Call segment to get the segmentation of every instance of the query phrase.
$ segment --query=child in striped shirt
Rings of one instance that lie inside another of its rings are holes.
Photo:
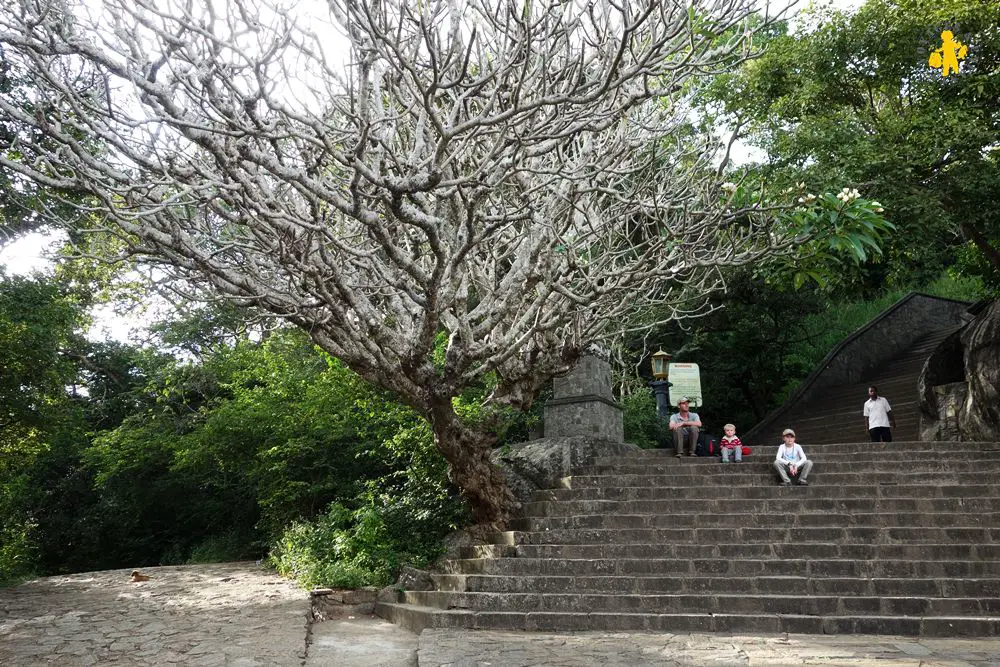
[[[736,427],[732,424],[726,424],[724,427],[724,435],[721,439],[720,445],[722,457],[722,463],[729,463],[729,456],[731,451],[735,453],[735,462],[742,462],[742,444],[739,438],[735,435]]]

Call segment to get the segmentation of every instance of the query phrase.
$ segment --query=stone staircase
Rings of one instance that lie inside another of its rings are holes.
[[[720,464],[716,458],[673,458],[661,450],[597,459],[563,480],[563,488],[540,491],[507,532],[495,535],[495,544],[465,548],[460,559],[446,561],[433,579],[437,590],[403,592],[398,602],[377,604],[377,614],[416,631],[429,627],[555,631],[592,630],[615,631],[777,633],[858,633],[939,636],[1000,636],[1000,443],[893,443],[810,444],[804,439],[806,454],[816,462],[809,487],[778,487],[770,467],[776,447],[760,447],[742,464]]]
[[[894,439],[912,441],[919,440],[918,380],[924,363],[940,342],[960,327],[948,327],[929,334],[919,339],[903,352],[865,376],[864,381],[855,384],[827,387],[816,390],[808,400],[791,406],[782,416],[754,435],[753,442],[777,446],[781,441],[781,431],[789,427],[795,430],[798,442],[805,446],[867,439],[867,432],[864,427],[863,406],[868,397],[866,388],[873,384],[878,386],[880,394],[890,401],[896,421],[896,428],[892,430]]]

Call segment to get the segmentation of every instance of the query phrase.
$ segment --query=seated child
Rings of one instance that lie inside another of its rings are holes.
[[[724,435],[721,439],[720,445],[722,458],[722,463],[728,463],[730,453],[735,451],[735,462],[742,462],[742,444],[739,438],[735,435],[736,427],[732,424],[726,424],[724,427]]]

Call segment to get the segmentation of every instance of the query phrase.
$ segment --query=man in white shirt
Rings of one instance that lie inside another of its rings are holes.
[[[779,446],[775,460],[774,465],[780,479],[779,483],[783,486],[791,485],[793,479],[798,485],[809,486],[807,479],[813,467],[813,462],[807,459],[802,448],[795,440],[795,432],[791,429],[785,429],[782,434],[783,444]]]
[[[879,396],[877,387],[873,385],[868,388],[869,399],[865,402],[863,413],[865,417],[866,428],[872,442],[892,442],[892,436],[890,426],[894,428],[895,424],[894,416],[891,411],[891,407],[886,398]]]

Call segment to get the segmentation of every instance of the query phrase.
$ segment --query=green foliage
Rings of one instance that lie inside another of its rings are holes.
[[[796,290],[811,282],[822,288],[838,281],[846,268],[880,260],[882,253],[882,243],[895,226],[881,215],[883,209],[879,202],[861,198],[858,192],[844,187],[839,194],[825,193],[818,195],[804,192],[804,183],[799,183],[798,207],[783,214],[779,221],[796,236],[810,239],[797,247],[795,254],[774,258],[758,267],[758,274],[773,284],[780,286],[790,284]],[[785,195],[795,192],[790,188]]]
[[[66,498],[60,491],[73,487],[78,478],[74,475],[72,458],[66,452],[72,445],[72,435],[81,425],[79,403],[65,388],[74,382],[73,354],[79,355],[83,342],[77,331],[84,318],[74,296],[43,278],[7,277],[0,272],[0,580],[13,580],[43,569],[43,558],[49,547],[57,544],[48,528],[50,518],[59,517]]]
[[[31,577],[34,571],[37,554],[37,548],[32,535],[36,524],[29,520],[14,521],[10,516],[0,526],[0,587],[15,585]]]
[[[250,340],[234,314],[195,312],[194,321],[169,327],[171,345],[189,355],[185,362],[160,352],[111,343],[90,344],[76,334],[85,302],[42,280],[9,279],[0,283],[0,361],[5,369],[0,387],[4,424],[0,437],[0,579],[13,582],[29,575],[119,567],[260,558],[295,524],[299,533],[343,531],[344,548],[317,555],[328,569],[353,573],[353,581],[384,581],[398,562],[423,563],[434,554],[442,534],[467,520],[426,422],[387,393],[373,388],[313,345],[298,329],[272,332],[261,341]],[[481,391],[461,397],[471,418],[476,418]],[[325,513],[330,506],[344,509],[332,519]]]
[[[656,401],[651,392],[640,388],[636,391],[621,397],[619,401],[623,414],[625,441],[647,449],[667,446],[667,425],[663,420],[659,419],[656,413]]]
[[[747,139],[767,156],[756,172],[775,192],[803,181],[813,193],[849,186],[883,203],[888,218],[899,230],[885,247],[884,261],[868,261],[839,277],[835,285],[841,295],[875,290],[886,281],[895,287],[931,282],[946,267],[957,266],[966,274],[995,275],[997,260],[990,250],[1000,247],[1000,214],[992,202],[1000,184],[996,130],[1000,117],[1000,31],[1000,5],[990,0],[870,0],[853,14],[812,6],[798,34],[772,34],[764,55],[700,91],[704,110],[733,126],[738,123]],[[959,75],[944,77],[928,66],[928,55],[939,46],[943,29],[950,29],[970,48]],[[966,247],[963,236],[975,244]]]
[[[415,567],[423,567],[441,553],[441,539],[469,519],[461,505],[438,494],[419,496],[412,493],[394,495],[376,492],[374,488],[366,495],[364,504],[352,510],[339,503],[332,503],[325,513],[312,522],[296,522],[284,532],[271,552],[269,562],[282,574],[293,577],[306,587],[322,586],[344,588],[387,585],[393,581],[401,564],[409,564]]]

